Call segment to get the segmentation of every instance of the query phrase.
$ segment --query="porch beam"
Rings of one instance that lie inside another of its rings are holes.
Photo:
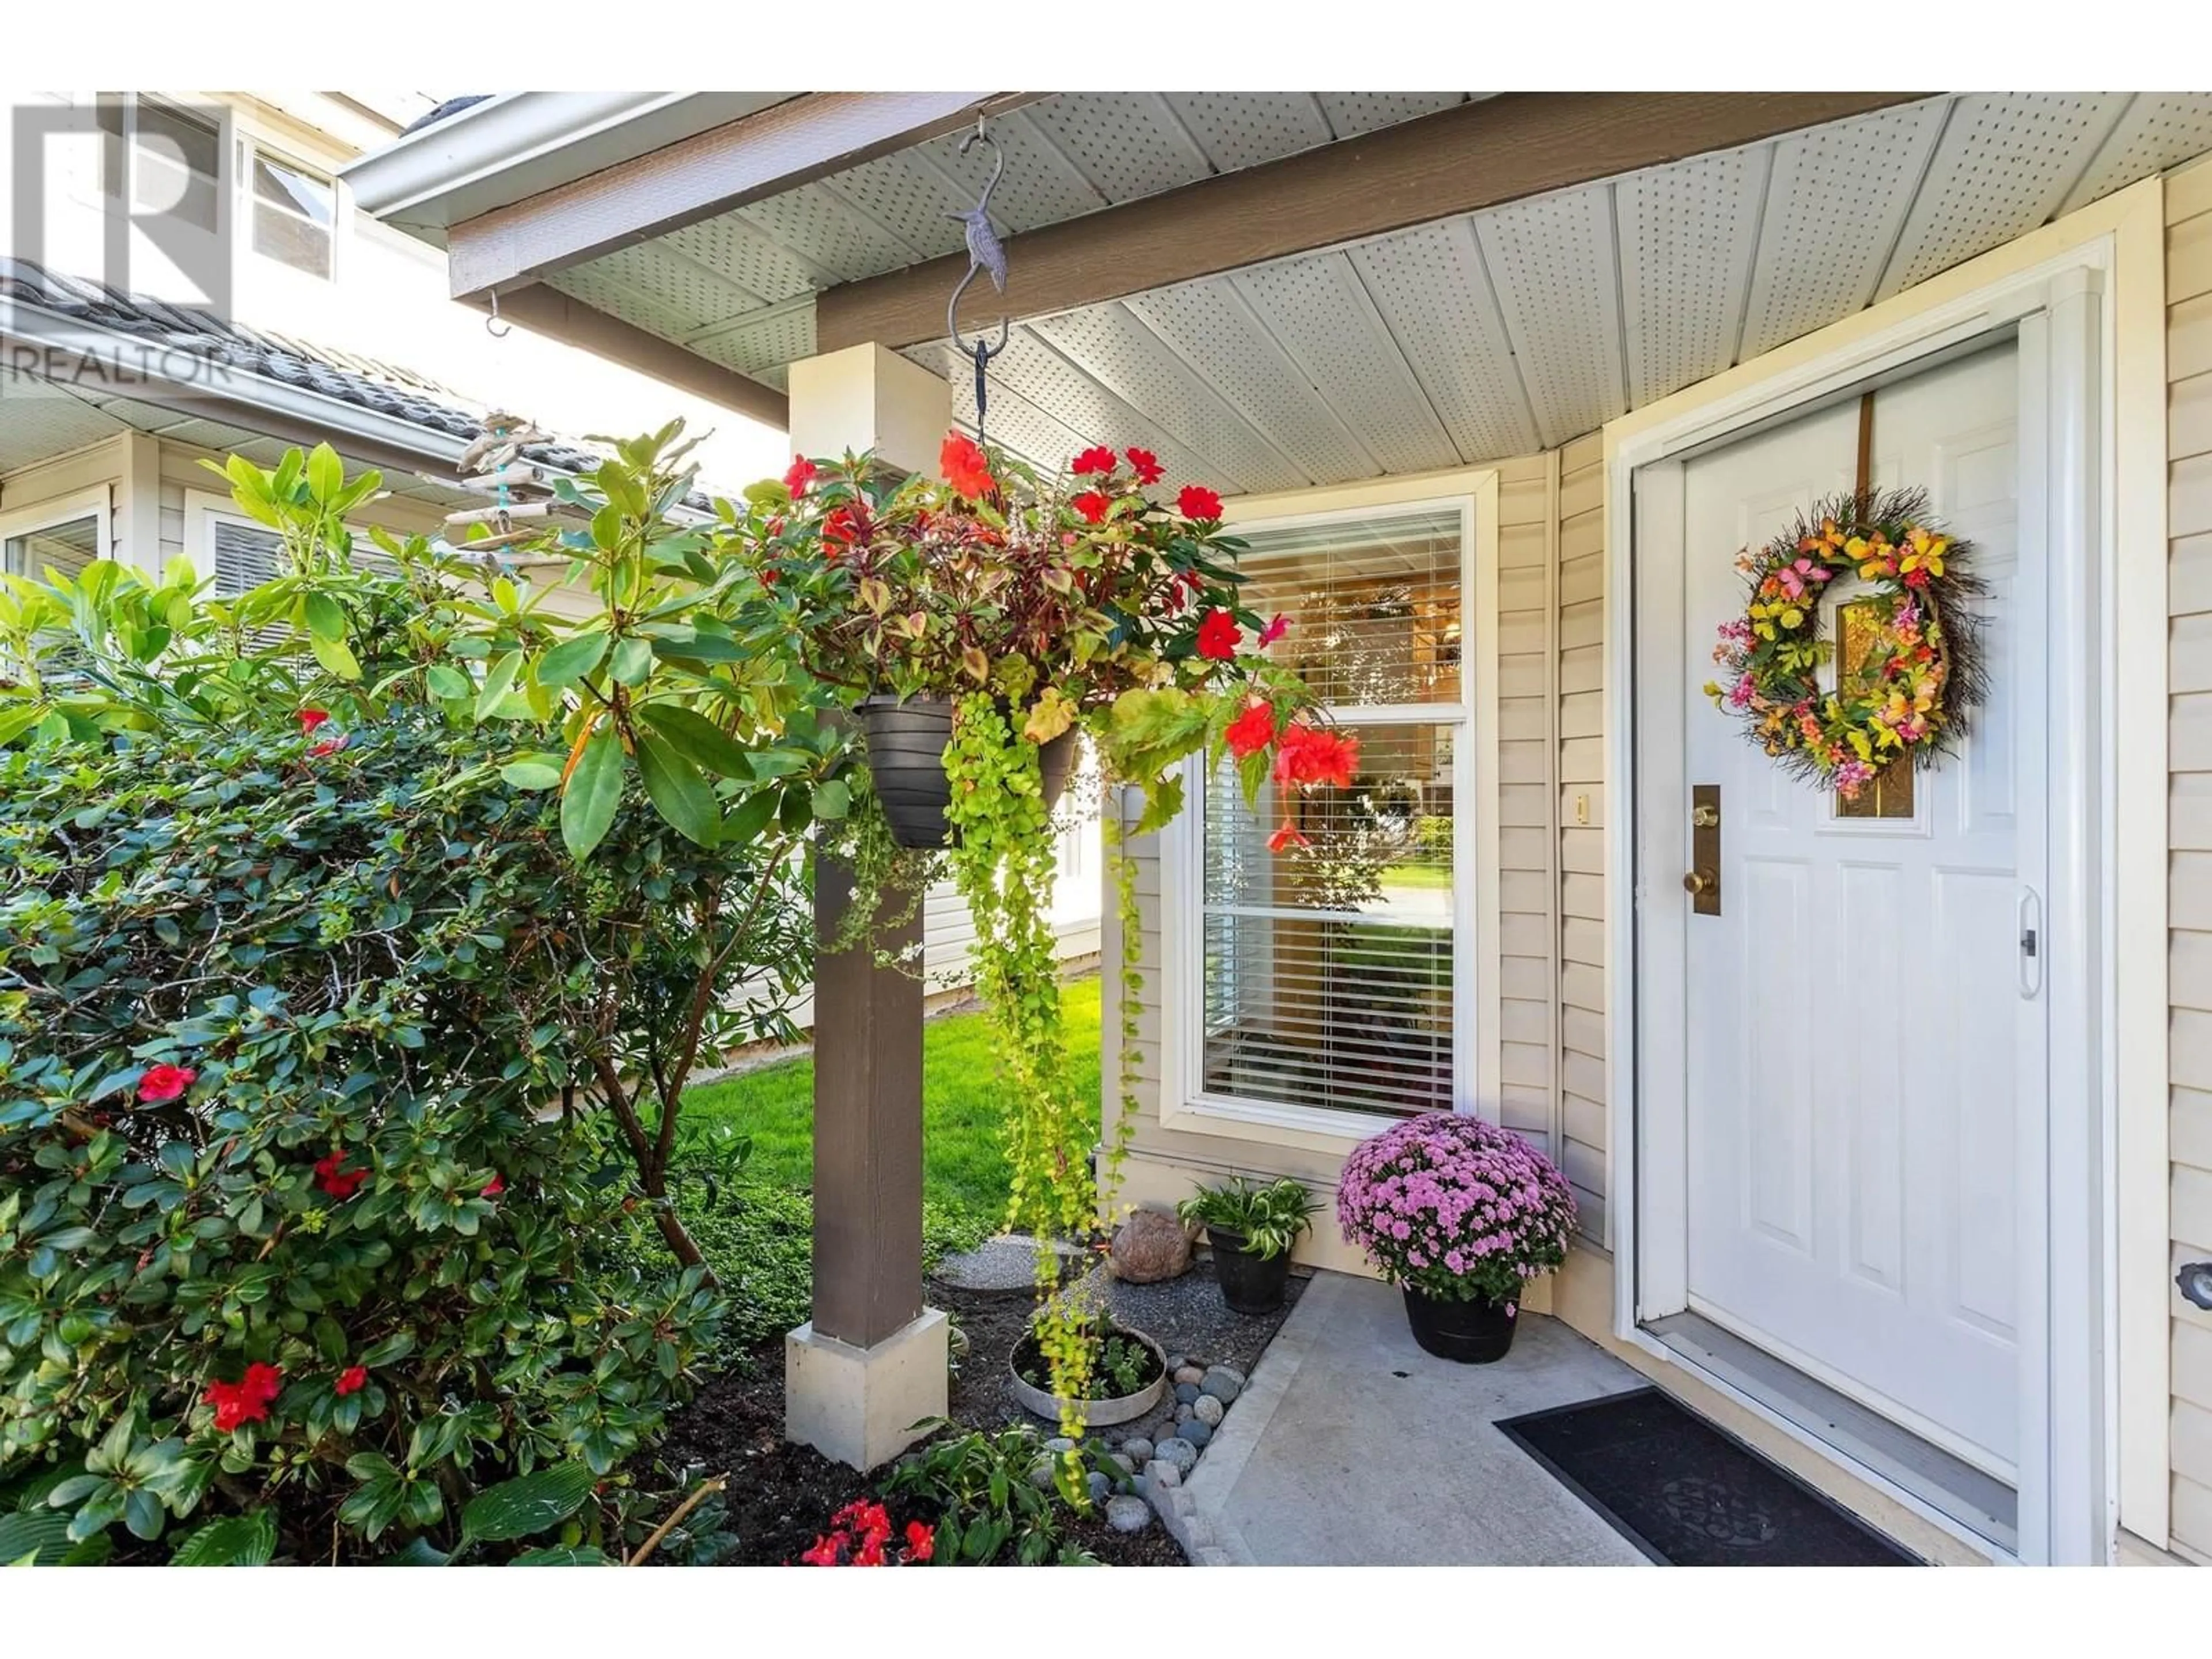
[[[1010,280],[1004,296],[975,283],[963,298],[963,327],[994,326],[1001,313],[1021,319],[1051,314],[1318,248],[1326,248],[1911,101],[1930,93],[1508,93],[1007,238]],[[943,335],[946,297],[966,268],[965,252],[825,289],[816,301],[816,348],[823,353],[870,339],[899,349]]]
[[[710,362],[690,350],[633,325],[542,283],[532,283],[498,293],[499,317],[781,429],[788,429],[789,409],[787,397],[771,386]],[[489,314],[490,299],[480,295],[467,301]]]
[[[980,116],[1041,94],[957,92],[811,93],[456,224],[447,230],[450,289],[454,298],[472,299],[509,286],[629,246],[971,124]]]

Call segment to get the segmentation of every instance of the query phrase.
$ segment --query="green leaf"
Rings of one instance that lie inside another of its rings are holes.
[[[342,641],[311,634],[309,642],[315,658],[326,672],[343,680],[359,680],[362,672],[355,655]]]
[[[812,805],[814,815],[817,819],[829,821],[840,820],[846,817],[850,809],[850,793],[848,786],[836,780],[831,780],[817,786],[813,793]]]
[[[761,833],[775,812],[779,803],[779,793],[770,790],[759,790],[746,797],[731,811],[723,825],[720,839],[723,847],[734,849],[748,844]]]
[[[47,711],[44,704],[37,701],[27,704],[0,712],[0,746],[3,746],[44,718]]]
[[[370,1369],[389,1364],[406,1356],[414,1349],[414,1338],[411,1333],[404,1330],[391,1334],[368,1346],[357,1356],[357,1362]]]
[[[306,471],[310,494],[319,505],[327,505],[337,496],[343,486],[343,465],[335,450],[326,442],[318,444],[307,458]]]
[[[343,641],[348,631],[347,617],[342,606],[326,592],[318,591],[307,593],[303,600],[304,618],[313,637],[322,641]]]
[[[57,1565],[72,1547],[69,1535],[70,1516],[51,1510],[0,1514],[0,1559],[13,1563],[29,1554],[34,1557],[34,1565]]]
[[[671,703],[651,703],[637,710],[641,716],[673,750],[717,775],[742,780],[751,776],[750,752],[709,720],[690,708]]]
[[[464,1537],[480,1542],[496,1542],[526,1538],[550,1529],[575,1513],[588,1498],[597,1480],[589,1468],[580,1462],[565,1462],[505,1481],[478,1493],[464,1509],[462,1521]]]
[[[621,640],[614,647],[611,672],[620,684],[634,687],[642,684],[651,672],[653,655],[652,642],[647,639],[633,635]]]
[[[625,760],[618,738],[611,728],[604,727],[592,735],[562,795],[561,822],[563,842],[574,860],[586,860],[604,837],[612,823],[622,793]]]
[[[512,687],[521,664],[520,650],[508,650],[495,659],[489,668],[475,703],[475,718],[480,723],[491,717]]]
[[[170,1560],[173,1566],[258,1566],[267,1565],[273,1556],[277,1538],[274,1511],[265,1508],[246,1515],[213,1521],[194,1531],[179,1547]]]
[[[617,1565],[602,1551],[592,1545],[555,1547],[530,1551],[517,1555],[507,1564],[512,1566],[571,1566],[591,1565],[603,1566]]]
[[[465,697],[469,695],[471,686],[468,678],[451,665],[439,664],[428,667],[426,677],[428,686],[433,696],[446,700]]]
[[[595,671],[608,649],[609,637],[604,630],[597,629],[572,636],[549,648],[538,659],[536,677],[540,685],[554,689],[573,684]]]
[[[540,791],[553,788],[559,784],[561,769],[558,761],[533,757],[508,762],[500,769],[500,776],[514,787],[527,791]]]
[[[719,836],[720,816],[713,791],[696,767],[659,738],[641,735],[637,757],[647,793],[661,816],[684,836],[702,846],[714,846]]]

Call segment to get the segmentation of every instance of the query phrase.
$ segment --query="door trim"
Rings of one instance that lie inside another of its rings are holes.
[[[2051,480],[2038,523],[2051,570],[2051,613],[2081,623],[2052,641],[2052,707],[2075,695],[2095,714],[2054,737],[2048,915],[2079,942],[2050,980],[2050,1097],[2095,1100],[2094,1114],[2052,1113],[2032,1204],[2048,1218],[2047,1275],[2033,1275],[2023,1327],[2020,1560],[2109,1561],[2125,1475],[2129,1528],[2163,1538],[2165,1469],[2165,609],[2162,581],[2149,598],[2118,588],[2118,548],[2165,549],[2163,364],[2163,340],[2162,188],[2152,179],[1835,326],[1607,426],[1607,798],[1628,804],[1607,830],[1613,892],[1607,908],[1608,1190],[1616,1337],[1671,1364],[1674,1355],[1639,1328],[1642,1316],[1686,1304],[1681,1097],[1685,1031],[1680,975],[1634,972],[1639,956],[1679,946],[1682,918],[1668,857],[1686,819],[1679,738],[1635,724],[1636,684],[1661,673],[1680,684],[1680,583],[1634,583],[1632,547],[1670,509],[1679,527],[1682,455],[1802,411],[1865,380],[2014,330],[2045,369],[2034,376],[2045,419],[2022,421],[2023,538],[2031,444],[2045,441]],[[2156,1219],[2119,1216],[2118,1194],[2149,1191],[2155,1161]],[[2132,1011],[2123,1044],[2115,965],[2125,960]],[[1838,1450],[1823,1449],[1880,1486],[1891,1484]]]

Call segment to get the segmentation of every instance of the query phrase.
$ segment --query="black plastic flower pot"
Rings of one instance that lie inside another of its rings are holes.
[[[946,699],[917,697],[903,701],[890,696],[872,696],[862,701],[860,710],[875,789],[896,844],[908,849],[933,849],[945,846],[951,837],[945,816],[951,793],[943,758],[952,733],[953,704]],[[1042,745],[1039,757],[1044,799],[1048,806],[1055,803],[1066,787],[1074,756],[1075,732],[1072,730]]]
[[[1517,1322],[1517,1304],[1498,1303],[1481,1297],[1464,1301],[1436,1299],[1408,1286],[1402,1292],[1411,1329],[1419,1346],[1432,1355],[1457,1363],[1487,1364],[1504,1358],[1510,1348]]]
[[[1209,1225],[1207,1231],[1217,1278],[1227,1306],[1237,1314],[1257,1316],[1272,1314],[1280,1310],[1285,1297],[1291,1262],[1288,1250],[1266,1259],[1250,1251],[1243,1234]]]
[[[860,710],[875,791],[896,844],[908,849],[933,849],[945,845],[948,829],[945,814],[951,793],[943,757],[951,734],[953,706],[947,699],[869,697],[860,704]]]

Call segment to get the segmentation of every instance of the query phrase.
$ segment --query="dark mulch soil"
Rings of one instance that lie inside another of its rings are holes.
[[[783,1353],[781,1340],[762,1343],[742,1364],[711,1380],[673,1423],[658,1456],[671,1468],[692,1464],[729,1474],[726,1527],[742,1540],[729,1565],[777,1565],[793,1561],[825,1529],[830,1515],[858,1497],[878,1495],[871,1480],[783,1437]],[[1113,1284],[1109,1298],[1116,1321],[1155,1337],[1171,1354],[1193,1355],[1249,1372],[1307,1281],[1294,1275],[1283,1313],[1256,1318],[1231,1314],[1224,1304],[1209,1267],[1202,1257],[1190,1273],[1153,1286]],[[952,1380],[949,1414],[959,1424],[990,1427],[1020,1420],[1042,1425],[1023,1410],[1005,1389],[1007,1362],[1035,1308],[1031,1292],[975,1292],[932,1282],[928,1301],[950,1313],[970,1345]],[[1134,1535],[1114,1533],[1101,1517],[1072,1522],[1070,1534],[1105,1564],[1126,1565],[1182,1565],[1182,1551],[1158,1523]]]

